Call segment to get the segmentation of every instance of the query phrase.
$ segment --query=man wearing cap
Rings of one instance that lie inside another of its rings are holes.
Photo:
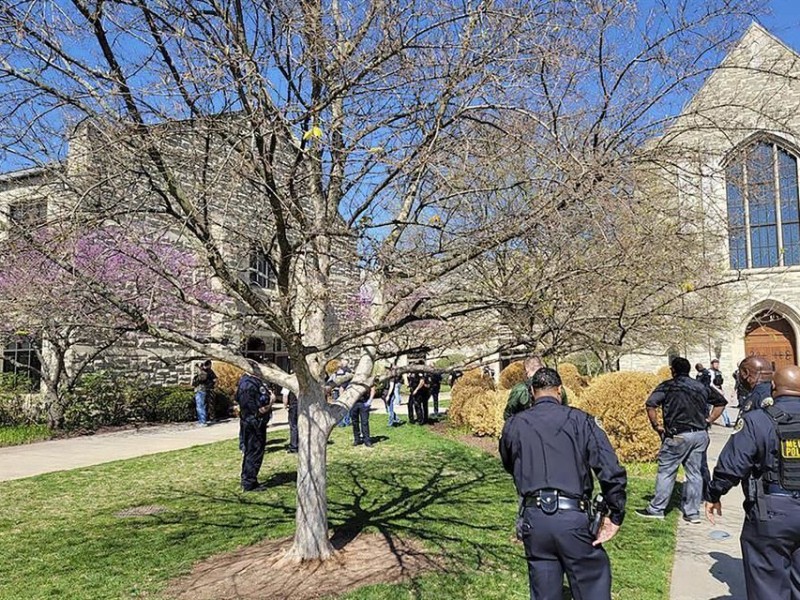
[[[720,498],[741,480],[749,477],[752,482],[744,502],[745,518],[740,537],[747,594],[749,600],[773,598],[800,599],[800,369],[796,365],[779,368],[772,380],[772,397],[762,398],[761,409],[753,409],[745,413],[720,454],[712,479],[705,488],[706,515],[713,524],[715,514],[722,515]]]
[[[561,404],[561,378],[555,370],[543,366],[529,379],[534,405],[514,415],[505,424],[499,446],[504,468],[513,475],[516,488],[522,498],[517,529],[524,546],[528,565],[531,600],[561,600],[563,575],[566,571],[573,597],[595,600],[610,600],[611,574],[609,559],[602,545],[616,534],[624,518],[627,477],[607,437],[590,415]],[[593,471],[597,478],[609,509],[609,515],[604,517],[596,537],[591,536],[587,511],[593,492]]]

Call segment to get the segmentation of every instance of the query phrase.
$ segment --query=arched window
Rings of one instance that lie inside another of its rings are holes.
[[[797,158],[787,150],[772,142],[760,141],[747,147],[726,168],[727,204],[730,263],[731,269],[759,268],[779,266],[800,265],[800,210],[798,206],[798,181]]]

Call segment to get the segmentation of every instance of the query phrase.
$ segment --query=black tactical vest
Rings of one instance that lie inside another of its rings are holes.
[[[790,491],[800,491],[800,414],[787,414],[774,405],[763,408],[774,422],[778,444],[778,478],[771,473],[767,474],[766,478],[772,482],[777,483],[784,489]]]

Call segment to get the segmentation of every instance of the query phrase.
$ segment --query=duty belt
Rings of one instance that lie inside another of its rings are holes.
[[[559,510],[575,510],[583,512],[588,512],[589,504],[586,500],[566,496],[557,490],[540,490],[532,494],[524,496],[522,503],[524,507],[535,507],[539,508],[546,514],[554,514]]]
[[[782,496],[786,496],[796,498],[800,498],[800,492],[787,490],[782,487],[778,484],[774,483],[764,483],[764,493],[767,495]]]

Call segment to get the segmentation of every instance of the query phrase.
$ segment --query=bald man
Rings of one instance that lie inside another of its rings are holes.
[[[762,356],[751,356],[746,358],[739,364],[738,373],[738,381],[747,393],[747,395],[741,405],[741,412],[745,413],[756,408],[760,408],[763,399],[770,396],[771,392],[771,380],[773,372],[772,363],[766,358]]]
[[[748,488],[744,504],[746,516],[740,536],[748,600],[785,599],[797,600],[800,596],[800,367],[788,366],[777,370],[772,380],[772,397],[761,398],[761,406],[745,413],[720,454],[713,476],[704,493],[706,516],[714,524],[714,514],[721,515],[721,497],[739,482],[748,479],[753,483]]]

